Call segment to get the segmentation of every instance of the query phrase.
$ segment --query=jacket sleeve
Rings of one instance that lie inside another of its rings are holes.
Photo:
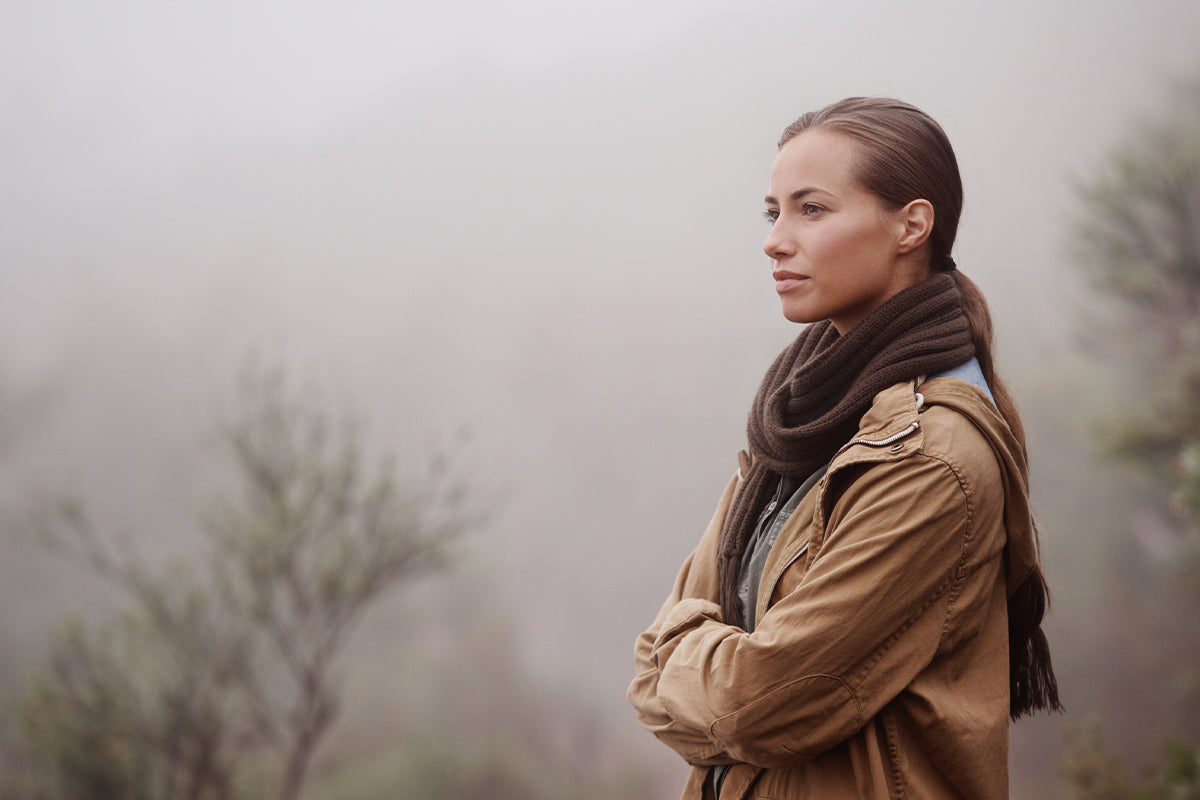
[[[912,681],[932,661],[952,609],[957,585],[969,578],[973,501],[957,470],[947,462],[918,452],[903,459],[873,464],[848,486],[832,508],[823,539],[814,545],[807,571],[796,587],[765,613],[752,634],[722,623],[718,606],[708,597],[682,597],[658,621],[648,659],[658,672],[657,694],[662,716],[686,731],[705,731],[712,745],[736,760],[767,768],[793,765],[807,761],[848,739]]]
[[[734,761],[709,737],[707,727],[699,727],[671,718],[659,696],[660,668],[651,655],[659,638],[663,622],[675,607],[686,598],[716,598],[718,589],[716,574],[717,544],[724,519],[740,481],[735,475],[726,488],[716,511],[698,546],[689,556],[678,573],[673,589],[650,627],[638,637],[635,646],[635,677],[627,690],[627,696],[637,711],[639,722],[658,738],[677,752],[690,764],[697,766],[728,763]]]

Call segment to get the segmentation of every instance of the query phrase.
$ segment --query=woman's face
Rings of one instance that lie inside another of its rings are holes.
[[[771,172],[766,214],[772,226],[763,248],[770,259],[785,318],[803,323],[829,319],[842,334],[890,297],[923,277],[914,267],[908,243],[911,237],[906,209],[888,210],[877,196],[865,189],[852,172],[857,146],[847,137],[826,129],[813,128],[792,139],[779,151]]]

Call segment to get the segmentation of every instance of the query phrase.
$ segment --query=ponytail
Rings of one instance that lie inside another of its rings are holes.
[[[1030,573],[1009,597],[1007,605],[1009,641],[1010,715],[1013,720],[1040,710],[1062,711],[1047,639],[1040,626],[1049,603],[1049,592],[1040,565],[1035,565]],[[975,354],[998,409],[1012,431],[1025,457],[1027,450],[1024,428],[1011,393],[996,371],[992,344],[993,328],[989,310],[982,292],[976,284],[959,270],[950,271],[960,291],[962,309],[969,323]]]

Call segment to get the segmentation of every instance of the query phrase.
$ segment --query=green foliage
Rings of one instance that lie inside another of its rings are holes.
[[[327,783],[315,800],[389,800],[396,797],[444,798],[450,800],[533,800],[540,798],[563,800],[577,796],[554,779],[563,777],[531,759],[512,742],[495,742],[486,747],[473,746],[436,748],[428,745],[381,759],[371,767],[356,765]]]
[[[1200,750],[1171,742],[1166,749],[1166,759],[1149,770],[1141,783],[1134,783],[1128,776],[1120,758],[1106,743],[1098,725],[1091,724],[1072,735],[1066,765],[1067,775],[1073,788],[1072,800],[1200,800]]]
[[[230,782],[239,757],[238,742],[253,741],[253,730],[242,711],[255,666],[248,656],[247,633],[182,565],[167,565],[158,573],[143,566],[130,555],[123,558],[104,553],[88,527],[77,531],[88,543],[92,562],[135,595],[132,604],[116,618],[90,627],[77,620],[68,621],[52,645],[49,664],[17,707],[39,785],[56,785],[54,796],[70,800],[97,800],[114,797],[146,798],[191,797],[200,800],[222,800],[231,796]]]
[[[521,644],[522,619],[498,600],[491,566],[477,563],[466,580],[432,586],[424,598],[435,611],[418,621],[372,619],[364,633],[377,630],[399,633],[390,637],[362,637],[363,652],[346,693],[347,714],[354,714],[355,729],[344,728],[324,753],[320,780],[314,780],[309,800],[389,800],[413,797],[444,800],[478,797],[535,800],[645,800],[677,794],[683,773],[663,769],[667,757],[639,736],[629,734],[627,714],[610,717],[584,687],[564,687],[538,669],[529,670]]]
[[[1171,510],[1200,533],[1200,81],[1179,89],[1168,112],[1144,125],[1112,153],[1104,169],[1077,188],[1080,204],[1070,240],[1072,253],[1092,291],[1091,330],[1105,360],[1116,361],[1130,391],[1128,403],[1115,410],[1101,437],[1106,451],[1118,458],[1144,467],[1169,494]]]
[[[328,777],[313,791],[313,800],[391,800],[410,797],[431,800],[631,800],[655,796],[654,786],[647,772],[631,762],[606,773],[595,770],[588,763],[576,763],[567,758],[540,750],[537,744],[510,737],[506,739],[467,736],[453,741],[427,741],[415,746],[399,746],[391,753],[356,763]]]
[[[1153,497],[1176,523],[1167,527],[1185,533],[1176,540],[1171,562],[1200,585],[1200,411],[1200,80],[1176,88],[1165,111],[1141,124],[1109,156],[1102,168],[1076,186],[1079,203],[1070,237],[1070,250],[1090,291],[1083,338],[1099,356],[1102,368],[1113,370],[1098,442],[1103,452],[1114,460],[1139,467],[1154,487]],[[1110,658],[1131,668],[1123,686],[1138,685],[1137,695],[1124,703],[1130,718],[1153,714],[1144,703],[1174,694],[1167,715],[1183,721],[1184,736],[1191,739],[1196,717],[1196,665],[1193,629],[1160,620],[1187,619],[1186,615],[1168,609],[1195,604],[1195,595],[1174,596],[1156,565],[1142,575],[1145,592],[1128,586],[1124,599],[1115,591],[1110,611],[1142,645]],[[1200,754],[1191,746],[1169,744],[1163,759],[1138,778],[1128,776],[1120,753],[1112,751],[1094,724],[1072,735],[1066,772],[1076,800],[1200,800]],[[1143,562],[1139,558],[1123,565],[1130,572]],[[1151,638],[1173,629],[1171,641]],[[1129,614],[1140,606],[1139,623]],[[1092,610],[1101,619],[1107,612],[1102,608]]]
[[[365,611],[389,589],[449,565],[452,543],[471,521],[463,509],[463,494],[441,460],[415,484],[401,482],[390,462],[368,471],[355,425],[335,423],[313,394],[295,389],[279,369],[251,369],[244,374],[233,415],[219,428],[218,439],[233,469],[232,489],[216,497],[204,518],[208,557],[149,566],[131,546],[116,548],[95,530],[78,503],[64,502],[42,512],[35,523],[45,542],[125,590],[130,603],[121,615],[99,626],[70,622],[52,647],[49,666],[18,705],[27,767],[20,777],[23,798],[55,797],[61,800],[227,800],[239,796],[249,773],[268,773],[252,782],[273,787],[270,795],[295,800],[303,788],[313,754],[339,713],[338,657]]]
[[[38,756],[34,761],[41,773],[29,778],[26,796],[33,798],[54,797],[63,800],[99,800],[103,798],[148,798],[152,796],[152,760],[142,746],[131,719],[129,698],[121,696],[121,687],[94,683],[76,673],[83,662],[98,671],[112,669],[110,646],[102,637],[93,638],[76,619],[64,626],[50,674],[37,679],[19,709],[20,721],[26,733],[28,747]],[[54,687],[61,683],[81,683],[73,703],[68,703]]]

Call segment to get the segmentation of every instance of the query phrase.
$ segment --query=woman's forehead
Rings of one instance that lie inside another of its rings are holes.
[[[860,187],[854,169],[857,152],[854,142],[848,137],[825,128],[814,128],[799,134],[782,147],[776,157],[771,171],[769,196],[779,199],[807,189],[838,193]]]

